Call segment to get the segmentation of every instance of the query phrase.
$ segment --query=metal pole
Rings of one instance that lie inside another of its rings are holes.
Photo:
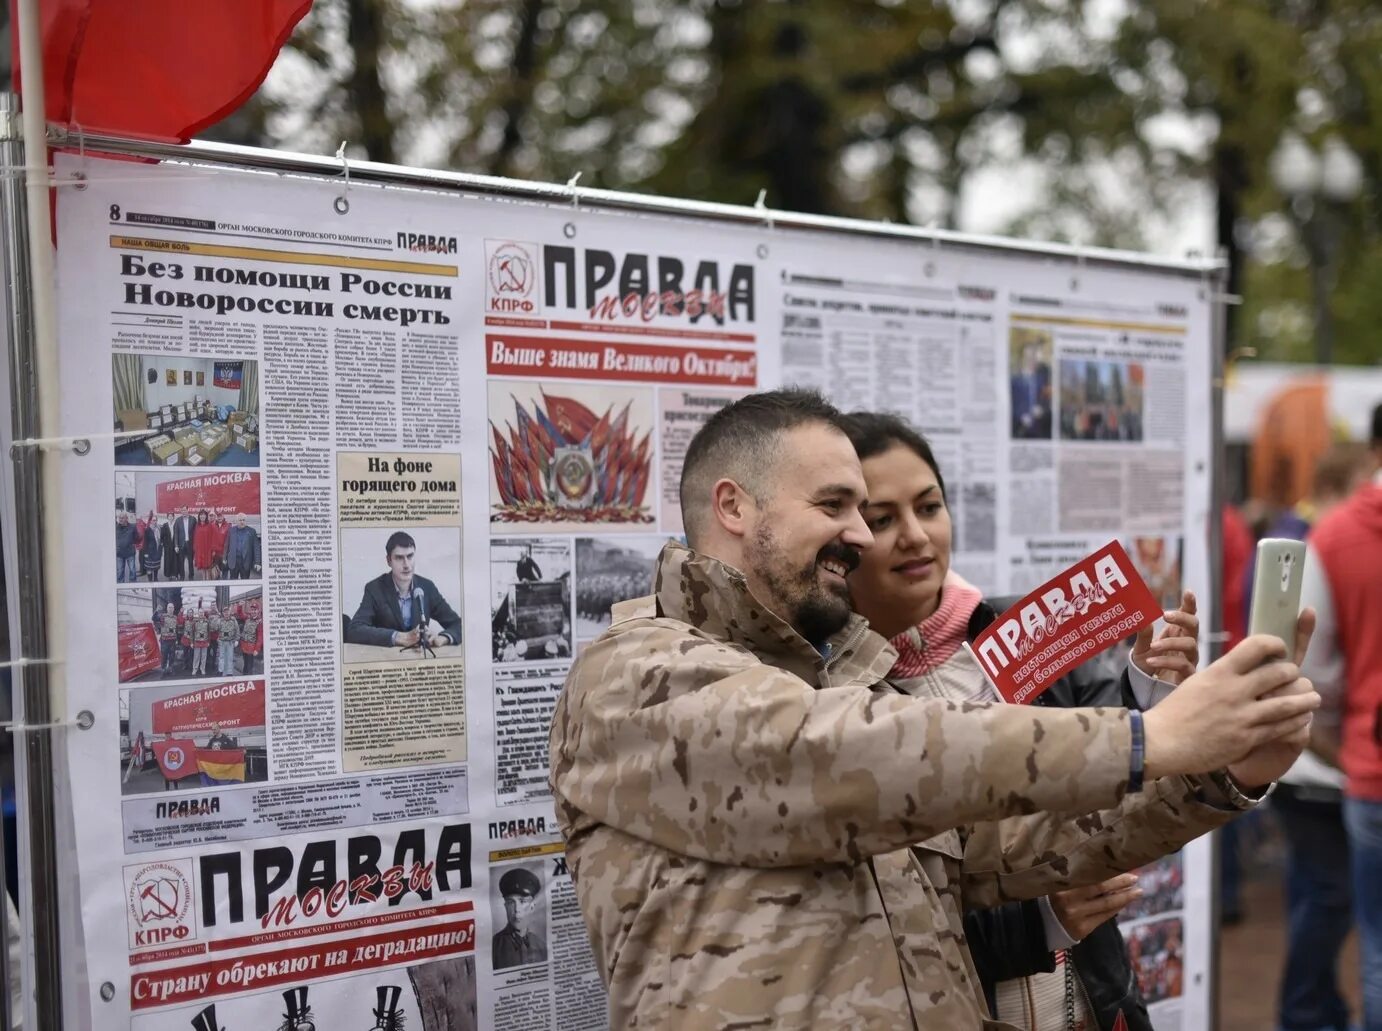
[[[1209,653],[1211,662],[1224,652],[1222,611],[1224,582],[1223,573],[1223,508],[1226,502],[1226,451],[1223,408],[1226,369],[1228,306],[1224,298],[1228,275],[1226,266],[1205,278],[1214,298],[1211,348],[1211,382],[1210,515],[1208,528],[1209,578],[1212,602],[1209,608]],[[1219,1025],[1220,917],[1220,869],[1222,861],[1219,832],[1214,832],[1209,841],[1211,857],[1210,910],[1212,945],[1209,951],[1209,1028],[1216,1031]]]
[[[27,804],[22,825],[27,824],[30,873],[27,906],[33,945],[32,985],[34,1013],[43,1014],[43,1028],[62,1028],[57,876],[53,795],[53,758],[50,730],[15,736],[16,762],[24,764]],[[5,327],[11,379],[11,417],[14,440],[41,436],[29,261],[29,237],[25,189],[14,176],[0,178],[0,231],[9,319]],[[44,505],[39,451],[20,447],[11,454],[17,512],[13,529],[18,565],[8,573],[19,580],[19,654],[28,657],[49,656],[50,639],[45,618],[45,559],[43,533]],[[15,716],[27,723],[46,723],[54,719],[49,694],[52,665],[25,665],[14,670],[22,691],[22,707]],[[26,159],[16,95],[0,93],[0,154],[6,167],[23,167]],[[47,244],[46,219],[42,243]]]

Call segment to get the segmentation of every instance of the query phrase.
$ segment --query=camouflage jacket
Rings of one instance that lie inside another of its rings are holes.
[[[1235,814],[1207,801],[1204,783],[1165,778],[1118,806],[1127,782],[1130,736],[1125,709],[1048,710],[906,697],[884,681],[896,653],[858,617],[829,642],[828,659],[755,600],[738,570],[670,543],[659,558],[654,597],[617,607],[614,624],[574,664],[555,710],[551,741],[551,778],[578,897],[609,996],[612,1028],[937,1029],[993,1028],[963,936],[962,911],[1097,881],[1170,851]]]

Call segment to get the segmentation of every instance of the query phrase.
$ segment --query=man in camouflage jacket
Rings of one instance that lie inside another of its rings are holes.
[[[702,552],[668,544],[659,560],[653,597],[618,607],[613,625],[574,664],[553,718],[551,776],[578,896],[608,991],[614,1028],[993,1028],[964,940],[961,911],[1092,883],[1166,853],[1254,804],[1228,776],[1173,776],[1210,771],[1226,755],[1242,760],[1233,771],[1242,785],[1261,785],[1303,744],[1302,721],[1318,699],[1287,662],[1269,663],[1269,645],[1192,677],[1146,718],[1147,774],[1171,774],[1124,798],[1132,771],[1132,718],[1122,709],[1040,710],[908,698],[885,683],[895,653],[856,616],[830,604],[856,550],[871,540],[857,514],[864,495],[852,449],[839,450],[829,407],[791,391],[748,398],[748,431],[733,427],[740,401],[706,423],[713,440],[688,452],[682,487],[687,530]],[[744,537],[739,551],[724,539],[723,528]],[[696,511],[696,492],[711,493],[713,501]],[[1276,701],[1245,701],[1276,690]]]

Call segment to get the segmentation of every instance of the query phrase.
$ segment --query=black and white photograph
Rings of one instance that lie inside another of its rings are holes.
[[[490,873],[492,925],[495,930],[492,939],[492,964],[495,971],[547,962],[548,957],[547,936],[547,911],[542,864],[535,863],[492,868]]]
[[[224,677],[251,676],[262,673],[266,625],[261,584],[249,585],[205,585],[121,588],[117,590],[118,651],[119,679],[120,683]]]
[[[668,538],[658,536],[624,538],[579,538],[576,542],[576,629],[578,639],[588,640],[598,636],[610,625],[612,606],[619,602],[651,594],[656,561]]]
[[[258,362],[251,359],[224,360],[180,356],[118,354],[112,355],[113,429],[126,435],[115,439],[115,465],[119,466],[257,467],[260,463],[259,430]],[[195,373],[201,374],[203,386],[194,385]]]
[[[260,473],[242,470],[195,471],[121,470],[115,472],[116,579],[118,583],[167,583],[257,578],[262,566]]]
[[[461,533],[459,527],[349,527],[340,529],[341,628],[344,663],[423,660],[439,657],[461,658],[463,649],[461,547]]]
[[[572,550],[570,541],[564,538],[499,538],[490,541],[491,623],[492,661],[504,663],[572,658],[573,646],[571,615]]]

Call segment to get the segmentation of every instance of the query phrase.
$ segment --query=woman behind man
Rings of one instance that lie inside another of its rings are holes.
[[[928,443],[901,419],[887,415],[856,413],[849,417],[851,438],[861,459],[869,500],[864,516],[875,539],[849,580],[855,607],[899,652],[889,678],[903,693],[965,701],[999,700],[965,646],[1008,605],[986,602],[979,591],[950,569],[951,527],[943,480]],[[1120,1013],[1133,1031],[1151,1028],[1118,928],[1111,918],[1142,893],[1127,873],[1090,888],[1067,891],[1048,899],[966,914],[966,936],[994,1016],[1031,1031],[1111,1029]],[[1132,672],[1115,681],[1099,677],[1084,666],[1043,693],[1037,704],[1149,707],[1166,689],[1194,671],[1198,659],[1193,596],[1186,594],[1186,610],[1167,614],[1168,629],[1153,643],[1149,629],[1138,636]]]

